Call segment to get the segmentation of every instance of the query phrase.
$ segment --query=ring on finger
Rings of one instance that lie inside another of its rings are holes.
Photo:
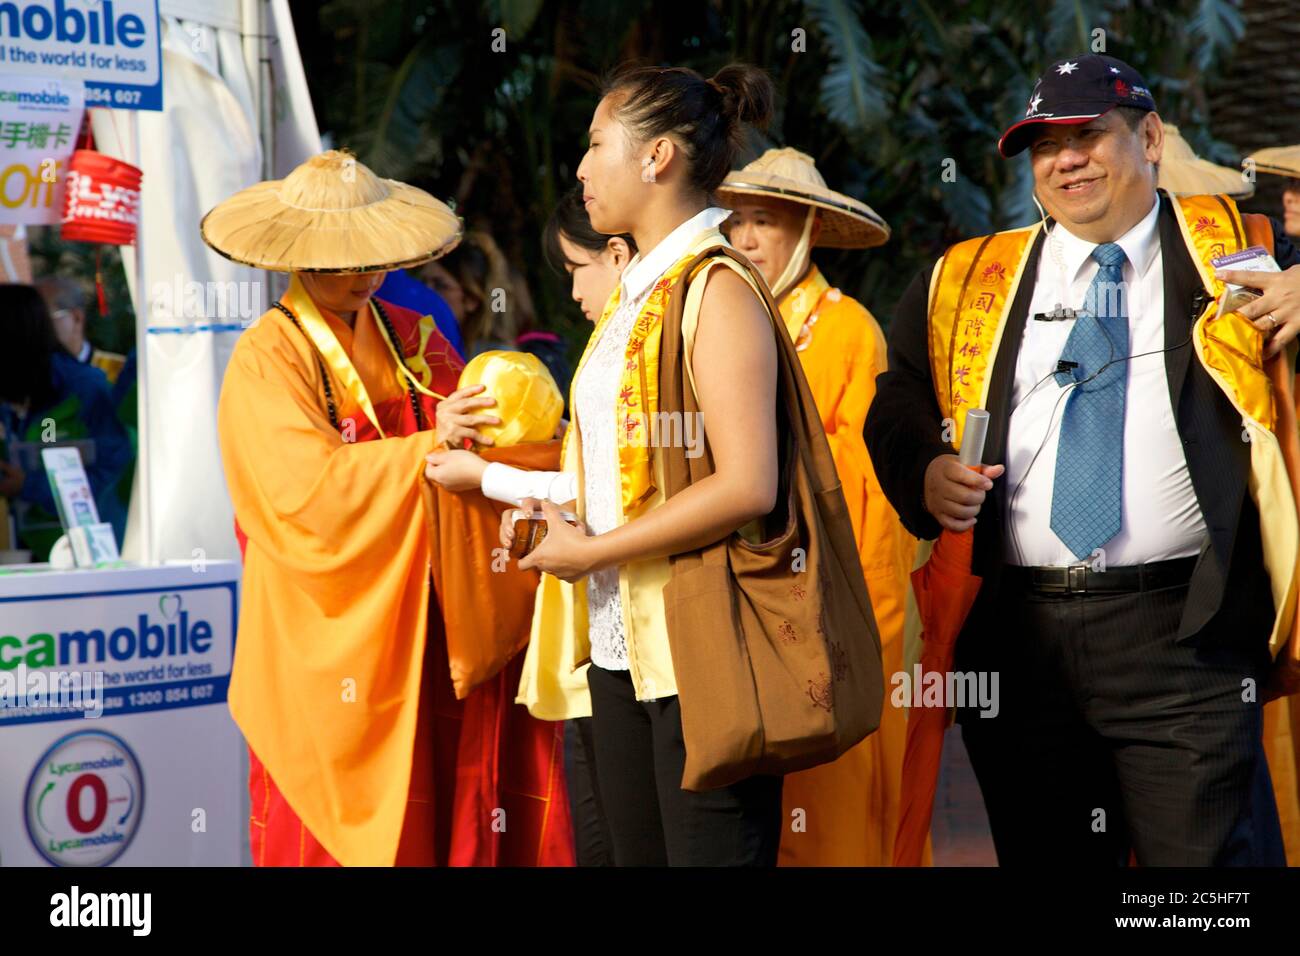
[[[1271,311],[1262,318],[1269,323],[1269,331],[1271,332],[1275,330],[1277,326],[1277,321],[1273,313]]]

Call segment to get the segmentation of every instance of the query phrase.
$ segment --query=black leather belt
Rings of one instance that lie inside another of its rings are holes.
[[[1190,579],[1197,560],[1196,556],[1187,557],[1132,566],[1109,567],[1104,570],[1094,570],[1088,563],[1062,567],[1034,567],[1008,566],[1005,570],[1011,580],[1038,594],[1059,595],[1138,592],[1186,584]]]

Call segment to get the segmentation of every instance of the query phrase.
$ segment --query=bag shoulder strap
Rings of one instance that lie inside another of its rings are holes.
[[[685,361],[682,322],[689,284],[708,260],[726,257],[750,277],[764,305],[778,349],[778,425],[782,430],[782,467],[802,467],[808,472],[809,486],[814,494],[836,485],[838,478],[816,405],[804,375],[801,362],[765,280],[749,260],[730,246],[716,245],[702,250],[680,275],[670,295],[661,326],[659,409],[663,412],[685,416],[699,411],[684,369]],[[713,473],[713,464],[706,437],[704,453],[688,459],[682,447],[661,447],[656,450],[662,457],[666,497]]]
[[[765,282],[749,260],[727,245],[717,244],[700,251],[680,273],[668,297],[661,328],[659,409],[671,419],[699,413],[697,400],[686,365],[687,358],[683,322],[692,282],[703,273],[706,277],[710,266],[724,259],[730,260],[751,278],[770,315],[779,313]],[[661,447],[656,450],[664,459],[665,496],[670,497],[713,472],[712,458],[706,440],[702,455],[687,460],[683,448]]]

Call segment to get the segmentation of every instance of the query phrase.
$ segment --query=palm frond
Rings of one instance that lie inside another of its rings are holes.
[[[820,85],[820,104],[833,122],[852,138],[860,138],[886,119],[888,110],[882,84],[884,71],[875,60],[859,7],[855,0],[806,0],[805,7],[829,51],[829,61]]]
[[[1245,32],[1245,24],[1239,9],[1239,3],[1232,0],[1199,0],[1195,14],[1188,23],[1188,30],[1194,41],[1194,60],[1198,68],[1204,70],[1209,68],[1235,45]]]
[[[428,121],[455,80],[461,66],[460,48],[454,44],[437,45],[427,38],[412,49],[393,75],[387,87],[383,103],[370,134],[361,145],[364,149],[363,161],[380,175],[392,178],[402,178],[421,157],[428,154]]]
[[[489,0],[486,4],[490,16],[506,30],[507,42],[524,38],[542,9],[542,0]]]
[[[1108,17],[1105,3],[1086,0],[1053,0],[1050,12],[1043,18],[1048,25],[1046,51],[1048,60],[1092,50],[1092,30],[1107,27]]]

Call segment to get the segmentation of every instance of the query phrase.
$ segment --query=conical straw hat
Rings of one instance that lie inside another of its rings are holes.
[[[1248,161],[1253,161],[1256,171],[1296,178],[1300,178],[1300,145],[1293,145],[1260,149],[1248,157]]]
[[[1240,170],[1218,165],[1198,157],[1173,124],[1164,124],[1165,140],[1163,153],[1159,165],[1159,187],[1174,195],[1196,195],[1225,193],[1236,198],[1250,197],[1254,191],[1254,183],[1244,179]]]
[[[883,244],[889,238],[890,230],[886,222],[865,203],[829,189],[810,156],[792,148],[771,149],[740,170],[732,171],[717,191],[719,201],[725,206],[731,206],[758,195],[765,195],[819,208],[822,212],[822,225],[816,246],[837,248],[867,248]]]
[[[199,227],[204,241],[226,258],[265,270],[302,272],[364,272],[397,269],[425,262],[448,252],[459,242],[464,225],[448,206],[418,188],[378,177],[346,152],[331,150],[306,160],[282,180],[266,181],[241,191],[209,211]]]

